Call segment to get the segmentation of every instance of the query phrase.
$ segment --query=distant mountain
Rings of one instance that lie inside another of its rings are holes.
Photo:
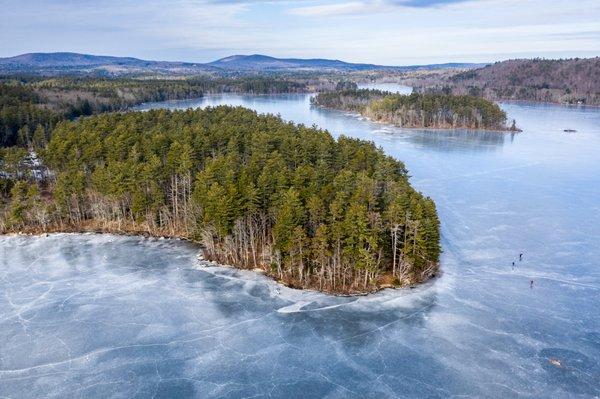
[[[102,56],[65,52],[57,52],[55,53],[29,53],[7,58],[0,58],[0,72],[16,73],[21,72],[28,72],[48,74],[73,73],[100,73],[118,75],[122,74],[143,73],[172,74],[195,74],[211,72],[215,72],[215,68],[199,63],[156,61],[150,61],[129,57]]]
[[[117,65],[126,65],[145,66],[149,62],[138,59],[129,57],[99,56],[66,52],[58,52],[56,53],[29,53],[20,55],[13,57],[0,59],[0,64],[28,67],[64,67],[87,66],[95,66],[116,64]]]
[[[183,62],[150,61],[129,57],[102,56],[65,52],[55,53],[30,53],[7,58],[0,58],[0,72],[11,73],[28,72],[46,74],[83,73],[109,74],[116,75],[141,73],[172,74],[184,75],[208,73],[246,73],[269,72],[302,71],[354,71],[377,70],[404,71],[423,69],[473,68],[479,64],[452,63],[417,66],[384,66],[372,64],[350,63],[338,60],[316,59],[278,58],[258,54],[250,55],[235,55],[223,58],[206,64]]]
[[[277,58],[258,54],[252,55],[237,55],[226,57],[210,63],[208,65],[228,70],[327,70],[347,70],[345,71],[360,70],[393,69],[396,67],[388,67],[371,64],[349,63],[338,60],[320,59]]]
[[[223,58],[206,65],[208,65],[227,70],[248,71],[303,70],[322,70],[345,71],[380,70],[389,70],[398,71],[422,69],[453,68],[471,68],[484,65],[480,64],[454,63],[407,66],[386,66],[373,64],[355,63],[350,63],[338,60],[322,59],[277,58],[258,54],[251,55],[235,55]]]

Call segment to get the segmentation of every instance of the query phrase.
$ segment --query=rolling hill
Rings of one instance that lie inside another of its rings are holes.
[[[272,57],[258,54],[252,55],[237,55],[226,57],[210,63],[208,65],[228,70],[278,70],[301,69],[312,70],[316,69],[343,70],[369,70],[384,69],[388,68],[392,69],[398,67],[388,67],[371,64],[366,64],[348,63],[340,60],[318,59],[301,59],[289,58],[285,59]]]
[[[519,100],[560,103],[600,105],[600,57],[583,59],[579,58],[554,60],[544,59],[517,59],[498,62],[485,67],[462,72],[435,82],[428,82],[424,88],[430,90],[441,89],[450,90],[454,94],[469,94],[480,95],[495,100]]]
[[[48,74],[73,73],[101,73],[118,75],[122,74],[143,73],[172,74],[198,74],[215,72],[215,68],[204,64],[198,63],[158,61],[151,61],[128,57],[102,56],[65,52],[58,52],[54,53],[29,53],[7,58],[0,58],[0,72],[9,73],[26,72]]]
[[[318,59],[278,58],[258,54],[250,55],[235,55],[227,57],[208,63],[171,62],[167,61],[151,61],[128,57],[101,56],[66,52],[54,53],[29,53],[7,58],[0,58],[0,73],[37,73],[41,74],[88,73],[119,75],[128,74],[141,74],[145,73],[186,75],[212,73],[230,73],[237,72],[244,73],[310,71],[338,71],[343,72],[375,70],[405,71],[422,69],[457,68],[471,68],[481,65],[475,64],[452,63],[416,66],[385,66],[372,64],[350,63],[338,60]]]

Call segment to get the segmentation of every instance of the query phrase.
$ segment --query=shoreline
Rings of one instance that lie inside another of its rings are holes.
[[[318,91],[306,90],[304,91],[285,91],[269,93],[255,93],[240,91],[233,91],[229,92],[225,91],[207,92],[200,96],[188,97],[159,101],[148,101],[140,103],[137,103],[124,109],[124,111],[142,112],[155,109],[162,109],[160,108],[137,109],[140,107],[156,105],[161,104],[181,102],[206,99],[206,98],[223,96],[228,95],[250,96],[255,97],[281,96],[290,95],[307,95],[318,94]],[[246,107],[242,105],[242,107],[248,108]]]
[[[219,263],[205,258],[201,243],[183,235],[173,234],[156,234],[143,229],[139,226],[124,226],[117,228],[105,228],[92,223],[87,223],[81,226],[55,226],[44,229],[34,228],[1,232],[0,236],[46,237],[52,234],[86,234],[111,235],[127,237],[166,239],[184,241],[197,247],[199,253],[195,256],[199,261],[205,263],[204,267],[222,267],[253,272],[267,277],[276,283],[292,289],[303,291],[314,292],[339,297],[354,297],[371,295],[386,289],[413,289],[437,278],[441,273],[439,266],[435,273],[422,281],[401,285],[395,285],[387,282],[390,273],[382,274],[379,280],[383,280],[371,289],[363,291],[357,290],[336,291],[322,290],[312,287],[303,287],[286,280],[280,279],[273,274],[261,267],[253,268],[242,268],[232,265]]]
[[[593,108],[595,109],[600,108],[600,104],[575,104],[559,102],[537,101],[533,100],[507,99],[497,99],[491,100],[501,104],[502,103],[508,103],[508,104],[512,103],[524,105],[530,104],[533,105],[544,105],[559,106],[569,108]]]

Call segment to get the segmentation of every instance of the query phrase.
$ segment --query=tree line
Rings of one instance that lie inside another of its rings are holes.
[[[57,77],[51,78],[10,76],[0,79],[0,147],[18,146],[38,149],[44,147],[50,137],[53,127],[60,121],[105,112],[120,111],[140,103],[201,97],[207,93],[228,92],[260,94],[299,92],[307,91],[307,82],[290,79],[255,76],[231,78],[201,77],[193,77],[181,79],[149,78],[142,79],[124,78]]]
[[[259,268],[288,284],[334,292],[369,291],[385,282],[400,285],[422,281],[437,272],[440,250],[439,222],[434,202],[411,188],[405,166],[368,142],[344,137],[336,140],[326,131],[286,122],[272,115],[259,115],[245,108],[220,106],[203,110],[130,112],[105,114],[58,123],[48,144],[39,154],[48,171],[32,172],[30,154],[21,150],[1,152],[0,188],[6,197],[0,223],[1,231],[39,231],[79,229],[89,226],[105,231],[144,231],[150,234],[186,237],[201,242],[208,259],[242,268]]]
[[[394,94],[377,90],[360,89],[362,90],[341,90],[320,93],[312,99],[313,104],[329,108],[359,113],[376,121],[391,123],[401,127],[412,128],[457,128],[499,130],[517,130],[514,120],[511,126],[507,126],[507,118],[505,113],[497,104],[480,97],[468,95],[457,96],[448,94],[432,93],[413,93],[409,95]]]

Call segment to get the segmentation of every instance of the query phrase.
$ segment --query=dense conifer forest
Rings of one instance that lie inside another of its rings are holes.
[[[134,232],[190,238],[202,243],[208,259],[242,268],[257,268],[290,285],[334,292],[366,292],[386,284],[405,285],[425,280],[437,272],[440,249],[439,223],[434,203],[411,187],[403,164],[385,154],[371,143],[343,137],[336,140],[326,131],[285,122],[274,116],[261,116],[247,109],[221,106],[204,110],[111,113],[58,123],[47,146],[37,152],[47,169],[34,167],[40,162],[24,149],[6,149],[1,152],[0,188],[5,198],[0,224],[0,231],[41,231],[94,229],[99,231]]]
[[[232,92],[258,94],[286,93],[308,91],[306,82],[289,79],[254,76],[234,78],[210,78],[206,77],[171,79],[96,78],[68,77],[45,78],[8,76],[0,79],[0,147],[15,146],[40,148],[44,146],[51,134],[53,128],[58,121],[86,116],[103,112],[124,110],[138,103],[200,97],[206,93],[223,92]]]
[[[409,95],[394,94],[377,90],[361,89],[363,90],[340,90],[320,93],[312,99],[313,104],[329,108],[359,113],[375,121],[387,122],[401,127],[412,128],[458,128],[496,130],[517,130],[513,120],[511,127],[507,126],[507,118],[505,112],[496,104],[480,97],[466,95],[456,96],[444,94],[425,94],[413,93]]]

